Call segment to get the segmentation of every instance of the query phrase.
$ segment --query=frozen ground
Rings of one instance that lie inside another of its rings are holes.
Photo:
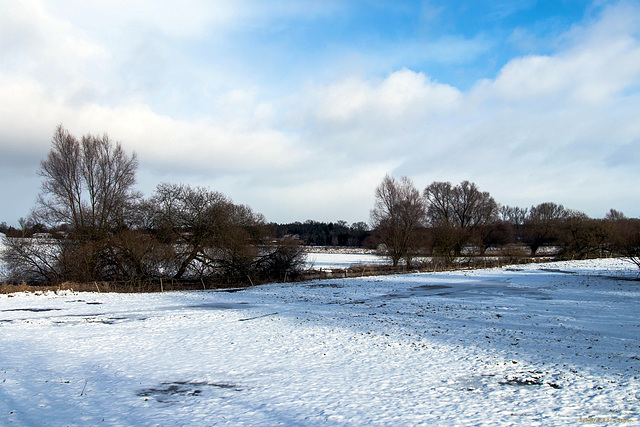
[[[213,425],[582,425],[586,419],[626,419],[636,426],[640,418],[640,287],[632,266],[619,260],[543,264],[500,269],[268,285],[235,292],[182,292],[144,295],[82,293],[0,296],[0,425],[140,425],[144,426]]]

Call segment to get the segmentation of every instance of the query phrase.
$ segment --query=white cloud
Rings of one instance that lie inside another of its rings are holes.
[[[530,56],[510,61],[501,71],[492,88],[497,95],[510,100],[529,101],[539,98],[556,101],[561,100],[578,103],[587,102],[593,104],[600,104],[604,102],[610,102],[613,97],[633,83],[640,73],[640,48],[636,40],[622,38],[618,39],[610,39],[608,43],[595,46],[582,44],[561,55],[551,56]]]
[[[58,83],[70,78],[78,78],[80,74],[78,70],[88,61],[97,58],[103,58],[106,54],[102,46],[89,39],[84,32],[79,30],[68,22],[54,18],[46,9],[42,2],[35,0],[26,0],[18,2],[3,2],[0,6],[0,50],[2,54],[0,62],[3,70],[24,74],[34,75],[45,80],[52,80]]]
[[[302,93],[299,97],[301,104],[305,104],[307,109],[305,119],[313,126],[320,126],[323,132],[359,128],[380,130],[384,126],[391,133],[406,124],[412,126],[429,118],[431,114],[450,113],[460,106],[462,98],[461,92],[450,86],[433,82],[422,73],[404,69],[390,74],[385,79],[367,80],[356,78],[349,78],[324,86],[315,87],[309,92]]]
[[[179,12],[168,3],[142,24],[151,3],[102,3],[93,13],[104,17],[103,27],[115,23],[111,37],[77,24],[77,18],[61,19],[50,4],[32,1],[1,4],[0,31],[1,35],[20,34],[17,47],[1,40],[0,97],[0,147],[6,165],[19,158],[33,170],[46,153],[53,130],[60,122],[76,135],[105,132],[139,154],[147,194],[160,181],[169,179],[216,186],[240,203],[247,203],[274,221],[312,219],[366,221],[373,202],[373,191],[386,172],[411,176],[419,187],[436,180],[472,180],[502,203],[528,205],[550,200],[593,213],[605,203],[635,217],[640,214],[633,202],[640,194],[629,182],[640,179],[636,160],[640,158],[640,70],[639,9],[625,5],[607,9],[599,20],[575,28],[564,36],[557,53],[511,59],[494,79],[482,80],[466,92],[432,79],[427,74],[402,67],[379,78],[359,71],[327,82],[320,80],[309,70],[307,86],[280,93],[233,76],[235,69],[218,71],[187,52],[176,53],[182,45],[174,40],[196,38],[220,25],[248,25],[251,21],[237,3],[186,3]],[[136,24],[147,25],[153,35],[173,38],[171,43],[158,42],[145,50],[144,31],[135,30]],[[273,5],[270,14],[307,13],[285,2]],[[135,34],[126,48],[117,47],[131,34]],[[311,13],[327,12],[319,2]],[[88,6],[78,1],[78,14]],[[120,18],[119,6],[128,12]],[[175,12],[175,26],[169,25]],[[31,203],[37,189],[27,199]]]
[[[200,174],[206,171],[214,175],[260,173],[290,168],[307,155],[304,151],[295,148],[291,137],[272,127],[266,127],[252,122],[252,114],[248,112],[249,118],[228,123],[211,120],[188,121],[175,119],[155,113],[145,104],[127,104],[112,108],[86,103],[81,106],[69,105],[64,99],[53,96],[35,81],[23,79],[0,85],[0,98],[13,101],[0,104],[1,146],[3,150],[11,149],[14,153],[28,151],[39,159],[47,152],[50,138],[56,125],[61,123],[76,135],[107,132],[111,137],[122,141],[128,150],[138,152],[143,164],[153,169],[180,168],[187,174]],[[258,115],[264,107],[257,105]]]
[[[235,23],[251,9],[244,1],[232,1],[168,0],[139,0],[134,2],[123,0],[111,0],[107,2],[90,2],[79,0],[71,1],[50,1],[45,3],[52,14],[65,17],[78,26],[94,33],[110,38],[134,34],[154,34],[160,37],[173,37],[189,39],[203,37],[218,27],[226,27]]]
[[[512,100],[522,100],[529,101],[542,98],[555,102],[568,102],[597,104],[608,103],[622,91],[636,83],[640,76],[640,46],[638,39],[640,24],[640,8],[623,4],[606,9],[600,19],[588,26],[577,26],[563,36],[565,49],[555,54],[546,56],[534,55],[512,60],[503,68],[491,88],[499,96]]]
[[[310,0],[303,2],[292,0],[281,0],[266,2],[247,0],[141,0],[134,1],[118,0],[91,2],[80,0],[63,1],[51,0],[43,3],[54,14],[68,18],[76,25],[88,31],[106,35],[110,38],[117,39],[121,37],[137,37],[152,34],[156,37],[167,39],[200,40],[224,37],[229,33],[259,26],[266,26],[279,19],[295,17],[299,18],[312,17],[333,13],[343,7],[338,1],[320,0]]]

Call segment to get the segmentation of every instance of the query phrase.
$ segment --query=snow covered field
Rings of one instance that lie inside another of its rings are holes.
[[[315,269],[348,268],[357,265],[380,265],[391,264],[388,258],[374,254],[360,253],[334,253],[308,252],[306,259],[306,268]]]
[[[199,291],[141,295],[84,293],[0,295],[0,425],[140,425],[144,426],[213,425],[585,425],[585,419],[627,419],[638,425],[640,413],[640,283],[629,280],[637,275],[631,265],[616,259],[518,266],[511,268],[268,285],[234,292]]]

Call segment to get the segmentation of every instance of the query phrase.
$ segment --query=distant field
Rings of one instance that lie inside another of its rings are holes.
[[[339,253],[317,252],[307,252],[306,264],[307,268],[321,269],[340,268],[347,268],[356,265],[380,265],[389,264],[388,258],[370,253]]]

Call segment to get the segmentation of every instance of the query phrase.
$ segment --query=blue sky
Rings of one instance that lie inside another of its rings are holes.
[[[136,1],[0,0],[0,221],[11,223],[28,214],[39,190],[38,166],[48,151],[52,132],[61,123],[76,135],[106,133],[140,156],[139,189],[148,196],[161,181],[207,186],[253,208],[275,222],[318,220],[368,221],[374,190],[386,173],[409,176],[421,190],[433,181],[473,181],[503,204],[526,207],[549,200],[600,218],[612,207],[634,217],[640,216],[638,179],[640,155],[640,1],[368,1],[142,0]]]

